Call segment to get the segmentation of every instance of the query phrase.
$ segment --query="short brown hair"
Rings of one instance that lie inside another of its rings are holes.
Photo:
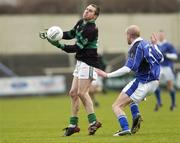
[[[127,33],[131,35],[130,36],[133,38],[136,38],[140,36],[140,28],[136,25],[130,25],[126,30]]]
[[[99,16],[100,12],[100,7],[98,5],[94,4],[90,4],[92,7],[96,8],[95,15]]]

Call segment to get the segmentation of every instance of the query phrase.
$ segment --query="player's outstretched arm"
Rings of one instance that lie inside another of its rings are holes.
[[[96,68],[95,70],[99,77],[100,76],[106,78],[107,78],[107,73],[100,69],[98,69]]]
[[[57,40],[58,41],[53,41],[48,38],[47,37],[47,41],[58,48],[63,49],[64,48],[64,44],[62,44]]]
[[[100,76],[107,78],[109,78],[121,76],[125,74],[130,72],[131,70],[129,67],[125,66],[123,66],[123,67],[117,70],[110,73],[107,73],[99,69],[96,69],[97,74]]]
[[[59,40],[55,41],[50,40],[47,36],[47,29],[46,29],[43,31],[39,32],[39,37],[42,39],[48,39],[46,40],[54,46],[56,46],[56,47],[61,49],[64,48],[63,44],[60,43]]]

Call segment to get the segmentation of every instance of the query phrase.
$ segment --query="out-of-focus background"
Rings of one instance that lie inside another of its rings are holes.
[[[141,36],[146,39],[150,39],[151,34],[160,30],[164,30],[167,35],[167,39],[176,47],[178,52],[180,52],[180,0],[105,0],[41,0],[0,0],[0,81],[0,96],[19,95],[30,95],[53,94],[65,93],[69,90],[72,77],[72,73],[75,62],[74,55],[72,54],[67,54],[51,45],[46,41],[39,38],[38,33],[54,25],[60,26],[65,31],[70,30],[82,15],[83,10],[88,4],[93,3],[98,4],[101,9],[101,13],[97,21],[97,25],[99,29],[99,49],[98,51],[103,57],[106,62],[107,66],[106,70],[109,71],[115,70],[123,64],[128,50],[128,46],[126,42],[125,31],[126,27],[132,24],[137,24],[141,29]],[[115,89],[123,86],[123,85],[132,78],[128,76],[123,79],[111,79],[105,81],[105,86],[110,89]],[[180,89],[180,78],[179,73],[180,65],[178,59],[175,64],[175,70],[177,77],[176,86]],[[70,44],[75,41],[65,41],[61,42]]]
[[[119,129],[119,125],[116,118],[113,113],[111,107],[118,95],[122,87],[133,78],[133,75],[128,75],[116,78],[101,80],[101,87],[96,93],[96,99],[95,109],[98,120],[103,123],[103,127],[97,131],[96,135],[92,137],[88,137],[88,124],[87,115],[81,106],[79,116],[79,123],[78,125],[81,129],[80,133],[75,134],[71,137],[61,137],[65,132],[61,130],[67,126],[69,122],[71,102],[69,96],[65,96],[69,91],[72,79],[72,74],[75,63],[74,54],[67,54],[51,45],[45,40],[39,39],[39,32],[52,26],[56,25],[61,27],[64,31],[70,30],[82,15],[83,10],[88,4],[93,3],[98,4],[101,9],[101,13],[97,21],[97,25],[99,29],[99,43],[98,52],[103,56],[102,68],[106,67],[105,71],[112,71],[117,69],[123,65],[127,56],[128,46],[126,42],[125,31],[126,27],[132,24],[137,24],[141,29],[141,36],[148,40],[151,34],[160,30],[164,30],[167,34],[167,38],[176,48],[180,55],[180,0],[0,0],[0,143],[97,143],[111,143],[124,142],[128,143],[132,142],[145,143],[180,143],[179,131],[180,125],[180,114],[179,110],[180,106],[180,91],[177,91],[176,107],[173,112],[169,110],[171,102],[169,94],[166,90],[162,91],[162,102],[163,106],[156,112],[154,112],[154,107],[156,103],[155,95],[147,96],[147,101],[143,101],[139,106],[143,120],[140,131],[132,136],[114,137],[111,135]],[[174,70],[176,74],[176,88],[180,90],[180,56],[175,63]],[[126,111],[130,127],[132,124],[131,114],[127,106]],[[62,41],[62,43],[73,43],[74,41]]]

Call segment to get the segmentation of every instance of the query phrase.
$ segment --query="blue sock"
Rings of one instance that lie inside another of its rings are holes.
[[[171,106],[175,106],[175,98],[176,94],[175,90],[171,90],[170,92],[171,100]]]
[[[127,117],[124,115],[120,115],[118,118],[120,126],[121,126],[122,130],[122,131],[127,130],[129,129],[128,120],[127,122]]]
[[[137,115],[138,114],[140,114],[138,107],[138,104],[133,102],[133,103],[130,104],[130,107],[133,120]]]
[[[161,92],[160,88],[157,88],[155,91],[155,95],[157,100],[157,104],[160,105],[162,105],[161,98]]]

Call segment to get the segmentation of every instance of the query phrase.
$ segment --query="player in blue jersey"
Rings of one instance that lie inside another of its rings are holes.
[[[158,32],[158,37],[159,43],[158,45],[160,50],[163,54],[164,56],[164,60],[161,64],[160,69],[160,81],[162,80],[166,82],[167,86],[167,88],[169,92],[171,99],[171,104],[170,109],[171,111],[174,110],[175,106],[175,100],[176,92],[174,87],[174,83],[175,77],[173,71],[173,67],[174,59],[175,61],[178,57],[177,52],[173,45],[166,40],[166,37],[165,32],[161,31]],[[159,86],[155,92],[155,94],[157,101],[157,103],[155,107],[154,111],[158,111],[159,107],[163,106],[162,105],[161,96],[161,92]]]
[[[135,79],[133,80],[125,86],[112,106],[113,111],[118,119],[119,123],[121,127],[121,130],[120,130],[113,135],[115,136],[119,136],[128,135],[132,133],[134,134],[135,133],[139,130],[142,119],[137,104],[145,98],[148,92],[154,92],[156,88],[157,88],[159,84],[159,80],[160,68],[159,62],[163,60],[163,56],[156,45],[144,40],[140,37],[140,31],[139,27],[135,25],[130,25],[126,30],[127,38],[127,42],[130,46],[128,53],[128,57],[126,62],[124,66],[114,72],[108,73],[98,69],[95,71],[99,74],[97,75],[108,78],[114,77],[121,76],[132,71],[135,73]],[[129,127],[127,118],[124,109],[127,105],[130,105],[133,121],[133,123],[131,129]],[[151,42],[155,43],[156,42],[156,38],[153,34]]]

